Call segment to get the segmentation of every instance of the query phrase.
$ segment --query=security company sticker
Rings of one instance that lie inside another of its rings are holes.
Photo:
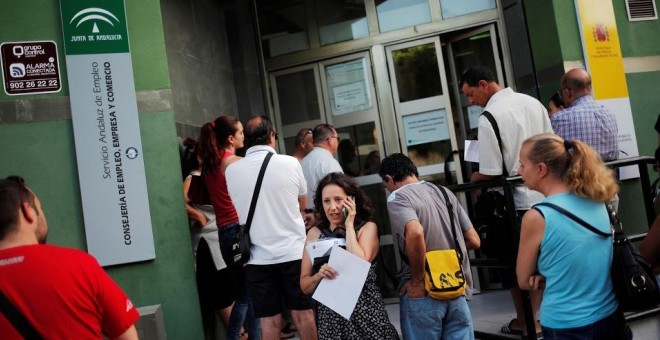
[[[28,42],[12,42],[2,43],[0,47],[3,81],[5,93],[9,95],[20,95],[59,92],[61,88],[57,49],[55,42],[51,41],[30,41]]]

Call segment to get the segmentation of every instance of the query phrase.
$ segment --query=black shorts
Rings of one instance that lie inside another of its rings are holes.
[[[283,263],[267,265],[247,265],[245,268],[248,294],[251,299],[254,309],[254,313],[257,318],[273,316],[282,312],[283,303],[287,309],[294,310],[304,310],[312,308],[312,298],[302,293],[300,286],[300,279],[301,259]]]
[[[200,303],[212,309],[216,310],[225,308],[231,306],[235,299],[235,295],[233,291],[229,286],[232,281],[229,268],[217,270],[210,251],[208,243],[202,238],[199,243],[197,250],[196,265],[196,279],[200,299]]]

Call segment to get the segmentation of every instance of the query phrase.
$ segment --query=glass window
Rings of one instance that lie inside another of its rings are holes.
[[[375,0],[380,30],[380,32],[386,32],[398,29],[431,22],[431,15],[428,2],[427,0]]]
[[[332,115],[337,116],[353,112],[366,110],[372,108],[371,97],[365,60],[363,58],[329,66],[325,70],[328,93]]]
[[[313,69],[303,71],[279,76],[276,77],[277,92],[280,115],[283,126],[320,119],[320,112],[315,79]]]
[[[309,41],[307,31],[307,22],[305,14],[305,9],[304,0],[257,0],[257,7],[260,31],[265,57],[272,57],[298,51],[309,49]]]
[[[327,0],[315,0],[315,9],[316,19],[319,29],[320,45],[327,45],[339,42],[357,39],[369,36],[365,5],[363,1]]]
[[[380,155],[378,137],[378,133],[374,122],[361,124],[345,127],[337,128],[337,133],[341,140],[339,144],[337,153],[339,162],[345,174],[355,177],[368,175],[377,173],[380,162]]]
[[[445,0],[440,0],[442,15],[443,19],[446,19],[473,13],[490,9],[496,8],[496,0],[471,0],[467,1]]]
[[[399,96],[399,101],[403,102],[441,95],[442,89],[437,57],[434,42],[393,51],[392,54],[393,62],[393,66],[397,82],[397,88]]]

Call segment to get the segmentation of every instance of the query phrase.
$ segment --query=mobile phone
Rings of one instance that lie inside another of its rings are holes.
[[[348,209],[345,206],[342,210],[343,217],[346,219],[348,217],[349,213]]]

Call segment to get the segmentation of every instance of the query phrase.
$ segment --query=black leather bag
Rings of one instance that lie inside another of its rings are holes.
[[[474,206],[475,216],[475,228],[480,237],[481,241],[480,251],[491,258],[505,258],[507,254],[514,245],[506,207],[506,200],[500,191],[490,191],[482,194],[478,197]]]
[[[514,212],[508,212],[506,199],[503,194],[499,191],[494,190],[485,192],[478,196],[474,206],[475,216],[475,228],[479,235],[481,240],[480,251],[490,258],[507,259],[515,255],[515,250],[517,246],[512,235],[512,226],[510,225],[509,214]],[[490,123],[492,127],[498,143],[502,157],[502,172],[501,177],[506,179],[507,175],[506,166],[504,160],[503,147],[498,124],[490,112],[485,111],[481,114],[486,117]]]
[[[611,271],[611,275],[614,291],[618,301],[620,310],[626,312],[641,310],[653,307],[660,303],[660,293],[658,285],[650,266],[645,260],[634,248],[622,231],[622,225],[616,214],[609,205],[607,209],[614,235],[613,242],[613,255]],[[611,234],[602,232],[580,218],[555,204],[544,202],[535,206],[546,206],[559,212],[572,219],[592,232],[603,237],[611,237]]]
[[[252,199],[247,218],[246,223],[239,225],[239,230],[232,240],[232,247],[231,252],[232,260],[235,265],[245,265],[251,257],[250,251],[251,241],[249,232],[260,190],[267,165],[273,155],[273,152],[268,152],[262,164],[257,180],[253,194]]]
[[[612,280],[615,293],[621,309],[625,312],[651,308],[660,303],[660,292],[657,282],[650,266],[646,261],[633,247],[631,243],[623,233],[621,223],[614,212],[608,207],[613,228],[615,230],[613,244]]]

